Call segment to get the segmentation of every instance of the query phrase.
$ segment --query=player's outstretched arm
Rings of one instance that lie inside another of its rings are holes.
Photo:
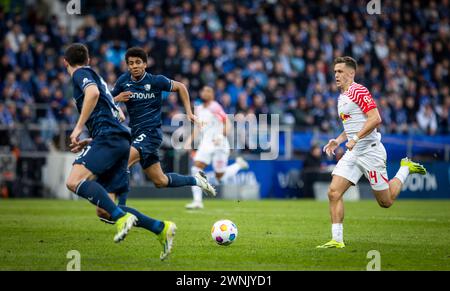
[[[96,85],[91,85],[87,87],[86,86],[84,99],[82,109],[77,123],[71,135],[70,136],[71,144],[75,145],[78,144],[78,138],[82,132],[84,126],[94,109],[98,101],[100,93]]]
[[[380,124],[381,124],[382,120],[379,113],[377,108],[373,108],[366,113],[367,117],[367,119],[363,126],[363,128],[351,139],[347,142],[346,146],[350,151],[354,147],[359,140],[365,137],[369,134]]]
[[[189,93],[185,85],[182,83],[172,80],[173,84],[172,88],[172,92],[178,92],[182,101],[184,107],[188,118],[191,122],[196,122],[197,118],[192,112],[191,106]]]

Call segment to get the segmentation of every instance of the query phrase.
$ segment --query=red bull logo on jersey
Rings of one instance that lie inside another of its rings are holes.
[[[344,123],[349,119],[351,118],[351,115],[348,114],[340,113],[340,117],[341,119]]]

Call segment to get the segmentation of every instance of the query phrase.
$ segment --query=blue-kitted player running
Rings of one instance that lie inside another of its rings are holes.
[[[73,164],[72,170],[66,182],[68,189],[88,200],[99,208],[103,210],[103,214],[110,220],[115,222],[117,226],[117,233],[114,238],[115,243],[123,240],[134,225],[144,228],[158,235],[159,240],[163,247],[160,258],[165,259],[171,250],[176,228],[175,223],[168,221],[159,221],[146,216],[132,208],[124,206],[117,206],[111,198],[117,193],[124,193],[128,191],[129,179],[127,163],[129,154],[131,137],[128,129],[121,124],[119,120],[125,118],[120,109],[116,106],[104,80],[88,66],[89,60],[88,48],[82,44],[76,43],[71,45],[66,49],[64,59],[65,65],[73,81],[73,93],[77,108],[80,114],[78,121],[70,137],[72,152],[81,152]],[[91,138],[79,141],[79,137],[83,130],[85,124],[89,132]]]
[[[161,167],[159,159],[158,151],[162,142],[161,117],[161,110],[163,99],[162,92],[178,92],[184,106],[186,113],[188,119],[192,122],[196,122],[196,116],[192,113],[189,94],[184,84],[170,79],[162,75],[153,75],[146,72],[147,64],[147,54],[142,48],[136,47],[132,47],[126,51],[125,59],[128,68],[128,72],[121,75],[118,79],[112,92],[115,102],[125,102],[130,118],[130,125],[133,142],[131,146],[128,165],[130,167],[139,161],[148,178],[159,188],[166,187],[198,186],[209,195],[215,196],[216,192],[214,188],[207,180],[206,176],[202,171],[193,176],[185,176],[175,173],[164,173]]]

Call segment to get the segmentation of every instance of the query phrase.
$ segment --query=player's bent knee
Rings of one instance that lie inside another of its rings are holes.
[[[328,197],[330,201],[335,201],[339,200],[342,196],[342,193],[341,193],[337,190],[335,188],[329,187],[328,192]]]
[[[75,165],[66,181],[66,187],[71,191],[75,193],[76,193],[77,188],[81,182],[85,180],[89,180],[95,177],[90,171],[83,166],[79,164]]]
[[[75,193],[79,183],[81,182],[80,180],[72,177],[69,177],[66,182],[66,187],[71,191]]]
[[[167,187],[167,183],[161,182],[162,181],[157,181],[155,182],[154,183],[155,187],[158,188],[163,188]]]
[[[164,188],[168,186],[168,179],[166,175],[162,175],[164,176],[160,176],[154,179],[153,182],[156,188]]]
[[[393,205],[393,201],[391,200],[384,201],[384,200],[382,201],[378,201],[379,206],[383,208],[389,208]]]

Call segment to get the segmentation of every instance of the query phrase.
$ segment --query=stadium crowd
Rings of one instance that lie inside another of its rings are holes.
[[[162,75],[186,83],[192,98],[197,98],[202,84],[215,87],[217,98],[227,113],[259,114],[264,113],[280,114],[282,123],[291,124],[298,130],[314,130],[333,133],[341,130],[336,107],[337,88],[334,83],[332,63],[336,56],[351,55],[359,62],[357,81],[369,88],[376,100],[384,122],[380,130],[385,133],[423,134],[430,135],[450,133],[449,53],[450,49],[449,1],[381,1],[381,14],[369,15],[366,10],[367,1],[262,1],[130,1],[116,0],[106,1],[109,9],[105,9],[105,1],[81,1],[83,24],[72,33],[43,1],[28,1],[32,4],[0,7],[0,127],[2,131],[0,143],[9,143],[15,139],[4,137],[20,124],[40,124],[42,129],[30,137],[38,148],[44,149],[55,136],[60,125],[66,125],[69,131],[77,117],[71,97],[71,86],[63,64],[62,54],[66,43],[79,42],[87,44],[91,52],[91,64],[112,87],[120,74],[127,69],[123,60],[126,49],[131,46],[143,46],[149,55],[149,72]],[[176,95],[170,94],[165,100],[163,124],[170,124],[170,117],[183,110]]]

